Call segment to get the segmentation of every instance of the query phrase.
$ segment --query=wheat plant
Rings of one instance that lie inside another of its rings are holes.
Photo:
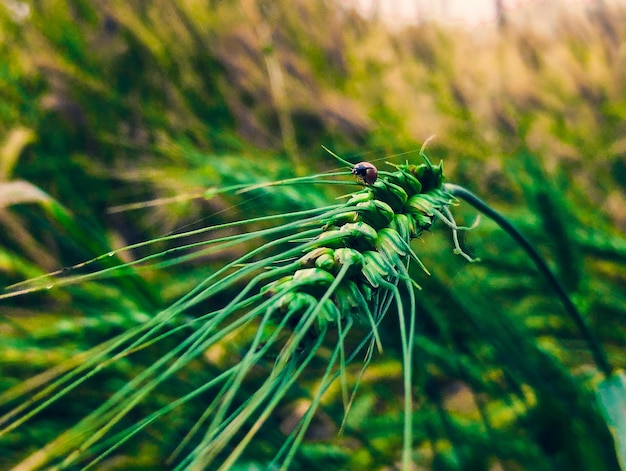
[[[347,201],[327,207],[281,215],[291,220],[273,227],[199,242],[203,255],[252,240],[270,239],[222,268],[169,308],[86,355],[85,361],[59,373],[45,388],[35,394],[27,384],[3,394],[2,401],[23,399],[23,403],[2,418],[4,435],[107,366],[126,359],[175,335],[183,340],[83,419],[45,448],[27,458],[18,469],[30,469],[56,462],[62,470],[80,463],[93,466],[153,422],[211,390],[212,399],[188,435],[172,451],[178,468],[202,469],[218,461],[221,469],[230,469],[304,369],[312,362],[332,330],[336,342],[310,407],[275,458],[281,469],[287,469],[325,390],[340,377],[347,414],[352,398],[345,376],[345,364],[360,355],[367,366],[375,350],[383,351],[377,327],[392,304],[396,308],[405,367],[404,386],[403,468],[408,469],[411,461],[412,364],[415,316],[414,281],[407,270],[411,262],[426,270],[409,244],[439,218],[457,231],[448,209],[455,198],[443,188],[442,166],[427,162],[421,165],[399,164],[394,172],[380,172],[381,178],[359,177],[364,187],[346,197]],[[202,387],[181,394],[178,399],[119,431],[119,423],[142,399],[201,356],[233,335],[246,337],[250,342],[238,363],[219,373]],[[5,297],[57,286],[118,273],[135,264],[180,262],[187,257],[163,253],[89,274],[37,280],[15,286]],[[267,376],[244,402],[234,407],[241,385],[261,365],[272,365]],[[368,333],[350,350],[345,341],[355,323],[368,325]],[[245,280],[245,287],[228,302],[220,302],[225,289]],[[197,305],[220,306],[192,319],[187,313]],[[298,178],[277,184],[310,183],[314,178]],[[230,227],[259,222],[263,217],[226,225]],[[178,452],[190,443],[196,443],[183,458]],[[254,187],[237,187],[224,190],[252,191]],[[183,245],[170,252],[181,252],[191,247]]]
[[[152,241],[111,252],[79,266],[14,285],[1,296],[5,298],[123,275],[148,267],[167,267],[241,245],[252,248],[212,273],[179,300],[154,316],[146,317],[104,343],[0,395],[5,412],[0,419],[0,437],[10,435],[77,392],[86,384],[94,385],[107,370],[113,374],[126,371],[128,379],[86,411],[83,418],[17,464],[14,469],[97,469],[141,433],[148,433],[159,424],[184,423],[185,434],[172,434],[158,446],[167,447],[167,469],[236,469],[252,455],[268,469],[293,469],[306,435],[327,394],[338,383],[342,406],[339,433],[348,426],[358,389],[375,355],[384,356],[386,347],[381,330],[386,314],[394,312],[402,366],[401,420],[395,433],[400,439],[399,455],[391,458],[400,469],[409,471],[417,461],[417,444],[430,441],[436,456],[451,451],[434,437],[416,437],[417,422],[435,420],[416,413],[415,390],[420,391],[422,408],[425,400],[434,402],[455,457],[461,467],[471,462],[449,416],[442,408],[440,391],[429,384],[427,369],[420,371],[421,360],[429,369],[434,359],[445,362],[477,390],[484,389],[512,407],[530,413],[542,400],[542,381],[532,379],[533,363],[547,360],[518,332],[511,338],[520,358],[521,378],[507,377],[513,370],[480,369],[482,358],[465,372],[467,347],[452,341],[463,355],[442,355],[442,346],[420,334],[425,318],[417,305],[416,290],[420,289],[414,266],[429,274],[411,243],[438,220],[451,230],[455,253],[473,261],[459,246],[459,228],[449,210],[459,196],[484,211],[482,203],[461,187],[445,183],[441,164],[433,165],[421,151],[424,163],[392,165],[393,171],[379,171],[367,161],[351,166],[359,189],[344,196],[343,201],[329,206],[243,220],[160,238],[178,242],[176,247],[86,273],[73,273],[125,251],[151,245]],[[567,392],[577,413],[572,420],[593,425],[603,437],[607,429],[593,405],[574,393],[579,386],[550,359],[542,367],[549,372],[551,387]],[[299,388],[308,389],[306,406],[281,440],[263,441],[283,404]],[[270,187],[319,183],[347,185],[348,172],[338,172],[252,185],[239,185],[208,191],[206,197],[228,192],[247,193]],[[479,406],[479,423],[486,440],[499,443],[507,426]],[[487,329],[499,333],[492,360],[507,351],[497,344],[517,329],[502,319]],[[611,462],[615,458],[600,447],[585,462]],[[590,346],[600,359],[599,368],[611,374],[600,347],[589,336]],[[303,378],[309,369],[320,373],[313,385]],[[186,236],[209,235],[205,240],[185,244]],[[144,364],[143,354],[158,352],[157,360]],[[149,401],[162,392],[168,393],[166,403]],[[236,233],[209,237],[223,228]],[[350,364],[359,365],[356,376],[349,373]],[[577,319],[584,335],[588,332],[582,319]],[[533,394],[523,388],[522,383],[531,383]],[[504,452],[519,459],[520,450]],[[199,414],[185,412],[192,406]],[[254,451],[263,442],[263,452]]]

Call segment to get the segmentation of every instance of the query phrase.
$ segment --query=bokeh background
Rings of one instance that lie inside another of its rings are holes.
[[[426,151],[432,161],[443,160],[447,180],[466,186],[516,222],[558,273],[616,366],[625,364],[626,236],[626,3],[618,1],[445,2],[192,0],[164,1],[2,0],[0,10],[0,283],[6,286],[91,259],[114,249],[172,233],[267,213],[284,212],[330,203],[343,192],[336,187],[282,188],[255,194],[201,198],[207,188],[280,179],[338,169],[322,144],[350,161],[419,162],[418,149],[433,134]],[[526,256],[490,222],[485,220],[463,239],[464,248],[482,261],[471,264],[453,254],[448,230],[436,227],[414,246],[433,275],[420,275],[419,307],[439,321],[425,326],[423,366],[429,380],[420,386],[435,406],[417,427],[425,431],[419,469],[608,469],[610,465],[589,468],[584,447],[612,448],[605,439],[591,440],[567,420],[581,384],[592,384],[596,375],[588,348]],[[151,315],[199,283],[212,270],[250,248],[192,259],[188,265],[146,269],[126,276],[0,300],[0,392],[70,359]],[[342,401],[331,394],[299,462],[307,469],[393,469],[397,443],[401,366],[398,346],[372,365],[351,428],[338,437]],[[127,363],[38,417],[32,424],[0,439],[0,463],[4,468],[38,449],[100,401],[141,366]],[[166,469],[162,442],[176,439],[192,420],[181,416],[179,423],[157,427],[107,463],[108,469]],[[492,362],[472,364],[475,351],[459,356],[459,344],[488,350],[491,342],[525,344]],[[89,271],[167,249],[174,241],[157,241],[148,248],[140,247],[84,268]],[[281,442],[304,394],[295,392],[267,442]],[[490,409],[499,431],[478,436],[473,431],[484,409]],[[494,382],[496,366],[530,375],[497,381],[503,393],[481,390]],[[241,469],[263,469],[264,453],[258,450]],[[455,211],[459,222],[471,223],[476,211],[461,205]],[[558,387],[543,354],[569,379]],[[196,368],[218,368],[222,357],[207,356]],[[169,400],[166,392],[141,406],[144,412]],[[526,404],[501,399],[513,395]]]

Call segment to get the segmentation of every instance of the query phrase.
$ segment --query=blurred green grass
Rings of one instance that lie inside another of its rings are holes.
[[[312,207],[339,195],[335,188],[261,192],[253,196],[184,199],[213,187],[283,178],[330,169],[336,165],[321,149],[322,144],[351,160],[415,160],[423,140],[436,133],[428,154],[444,160],[447,179],[471,188],[508,215],[530,236],[563,279],[616,366],[623,367],[626,239],[626,103],[623,7],[597,8],[584,17],[562,14],[548,35],[524,23],[477,32],[430,24],[400,28],[364,19],[329,2],[228,2],[215,0],[132,2],[48,0],[29,3],[30,15],[19,20],[0,5],[0,281],[4,286],[95,257],[118,247],[155,238],[184,227],[211,225],[255,214]],[[425,436],[423,459],[432,468],[453,469],[460,460],[484,470],[498,462],[504,469],[558,469],[558,464],[587,465],[566,450],[568,437],[555,444],[542,435],[547,430],[567,430],[567,411],[555,411],[542,432],[541,415],[547,405],[579,387],[568,375],[582,382],[591,378],[589,353],[522,252],[486,221],[466,236],[465,245],[483,262],[466,266],[452,255],[447,233],[436,228],[416,247],[434,276],[421,281],[423,309],[440,322],[424,325],[424,407],[415,420]],[[233,253],[195,260],[189,267],[145,270],[130,276],[2,301],[1,391],[107,339],[178,297]],[[366,444],[362,455],[349,457],[349,438],[323,434],[329,444],[305,446],[302,464],[333,458],[343,463],[363,459],[357,467],[388,465],[385,443],[399,440],[396,410],[384,393],[402,374],[390,367],[390,379],[363,386],[363,409],[385,411],[352,427],[352,438]],[[524,389],[511,394],[526,404],[515,420],[492,425],[492,432],[469,439],[482,419],[447,423],[439,407],[448,397],[442,385],[467,385],[488,409],[503,408],[511,390],[529,384],[538,398],[530,402]],[[27,433],[12,435],[9,443],[0,444],[0,464],[8,464],[43,445],[90,406],[79,399],[67,410],[41,418]],[[528,377],[545,353],[567,367],[561,387],[552,391],[549,379]],[[519,357],[535,359],[519,366],[513,354],[488,343],[499,334],[501,341],[528,341]],[[456,363],[463,350],[480,352],[475,378]],[[156,466],[161,453],[146,441],[133,445],[144,453],[145,466]],[[180,201],[118,212],[110,208],[170,198]],[[127,365],[128,371],[110,372],[104,392],[141,365]],[[109,260],[112,265],[144,255],[140,248]],[[448,439],[456,432],[462,455],[451,453]],[[522,379],[502,378],[498,361]],[[340,422],[339,402],[326,406]],[[505,447],[503,443],[517,425],[521,430]],[[139,469],[143,460],[123,462]],[[166,394],[152,399],[156,404],[167,401]],[[401,354],[389,349],[390,362]],[[502,318],[502,326],[484,318]],[[460,208],[468,221],[473,212]],[[153,250],[169,248],[162,241]]]

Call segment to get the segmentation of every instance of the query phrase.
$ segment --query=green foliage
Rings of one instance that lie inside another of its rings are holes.
[[[428,154],[445,160],[447,179],[474,189],[519,226],[559,275],[615,367],[623,367],[626,240],[624,135],[626,99],[623,77],[623,8],[596,7],[585,19],[563,13],[547,35],[524,23],[510,23],[505,31],[472,32],[431,24],[399,28],[364,19],[332,2],[229,2],[219,1],[87,2],[79,0],[48,0],[30,3],[26,18],[0,4],[0,262],[1,300],[0,413],[48,400],[71,383],[75,388],[0,438],[0,467],[8,467],[53,443],[74,446],[63,430],[95,430],[100,423],[112,424],[108,438],[95,447],[98,454],[112,446],[110,458],[101,464],[112,469],[171,469],[171,461],[183,464],[198,442],[182,440],[199,423],[199,438],[210,428],[201,417],[216,400],[232,395],[226,414],[249,408],[279,355],[272,348],[244,381],[232,380],[252,364],[255,327],[221,331],[211,348],[187,343],[194,332],[208,332],[207,313],[217,312],[240,294],[248,279],[232,281],[233,260],[257,263],[245,255],[277,238],[268,228],[289,225],[328,205],[342,191],[323,172],[332,167],[321,143],[353,161],[417,162],[420,143],[437,133]],[[374,334],[369,322],[337,332],[330,303],[315,328],[328,332],[303,369],[233,469],[266,469],[279,447],[301,441],[290,469],[383,469],[408,459],[430,469],[617,469],[613,447],[591,390],[599,384],[603,406],[617,417],[622,389],[615,377],[601,383],[586,343],[524,253],[488,220],[461,234],[463,248],[481,262],[467,265],[452,253],[448,226],[436,224],[410,247],[432,274],[428,277],[415,262],[408,269],[422,291],[399,288],[405,318],[415,321],[414,342],[402,338],[395,305],[376,327],[376,346],[365,356],[363,340]],[[393,197],[364,201],[362,213],[368,224],[383,227],[389,211],[409,206],[417,217],[424,203],[396,191]],[[365,276],[371,290],[390,270],[370,253]],[[184,304],[220,275],[226,281],[216,298]],[[227,459],[254,420],[244,422],[216,460]],[[342,310],[356,309],[361,300],[349,287],[342,295]],[[472,220],[474,212],[462,204],[454,210],[457,220]],[[283,332],[268,324],[257,347]],[[386,254],[400,243],[391,233],[379,247]],[[393,186],[396,167],[375,163]],[[213,391],[209,386],[230,375],[232,387]],[[105,422],[79,422],[99,410]],[[408,388],[412,393],[410,427],[406,421]],[[186,366],[171,375],[164,373],[181,359]],[[369,190],[380,196],[390,189],[379,184]],[[11,427],[17,416],[4,416],[1,424]],[[611,422],[620,444],[625,431]],[[409,386],[402,365],[414,369]],[[275,249],[286,254],[294,239]],[[351,364],[345,359],[354,351],[362,352]],[[140,337],[152,328],[153,342]],[[414,437],[409,451],[402,437]],[[152,389],[149,375],[161,381]]]

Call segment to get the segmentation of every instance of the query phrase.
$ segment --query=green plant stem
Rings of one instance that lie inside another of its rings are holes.
[[[607,378],[611,376],[613,369],[610,365],[604,351],[580,313],[570,298],[562,284],[552,272],[543,258],[531,243],[515,228],[511,222],[466,188],[454,184],[446,183],[444,188],[456,197],[460,198],[494,221],[518,243],[527,253],[559,297],[567,312],[574,322],[587,343],[597,366]]]

